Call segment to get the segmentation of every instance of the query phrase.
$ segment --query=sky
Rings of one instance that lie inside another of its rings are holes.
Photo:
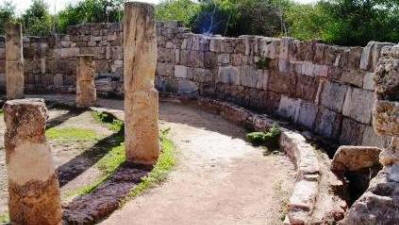
[[[57,12],[63,9],[68,5],[71,4],[75,4],[82,0],[45,0],[49,6],[50,12],[53,13]],[[22,13],[32,4],[32,0],[11,0],[16,7],[16,10],[18,14]],[[137,1],[152,3],[156,4],[157,3],[161,1],[162,0],[139,0]],[[317,1],[315,0],[296,0],[296,1],[304,3],[309,3]],[[0,0],[0,5],[6,1],[7,0]]]

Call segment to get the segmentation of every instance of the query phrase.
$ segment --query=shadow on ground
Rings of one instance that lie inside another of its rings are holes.
[[[66,163],[58,167],[57,170],[58,175],[61,188],[70,181],[74,179],[85,171],[91,167],[99,160],[109,152],[112,148],[120,145],[123,141],[123,130],[122,130],[107,137],[99,141],[93,146],[89,149],[83,152]]]
[[[64,224],[93,224],[102,220],[109,216],[114,211],[119,208],[121,203],[126,199],[133,188],[139,184],[143,177],[147,176],[147,174],[151,172],[153,166],[148,166],[133,164],[125,162],[121,165],[111,177],[92,192],[88,194],[76,198],[64,208]]]

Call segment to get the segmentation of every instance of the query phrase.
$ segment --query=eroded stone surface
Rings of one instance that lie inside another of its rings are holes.
[[[79,59],[79,65],[77,70],[76,93],[76,103],[78,107],[83,108],[87,108],[95,105],[96,101],[96,89],[94,80],[95,76],[95,65],[93,60],[93,56],[89,55],[82,55]]]
[[[125,143],[127,160],[136,163],[151,164],[155,163],[159,155],[158,124],[158,93],[154,86],[155,73],[157,60],[157,47],[154,14],[154,7],[148,4],[138,3],[125,3],[125,10],[124,33],[124,76],[125,98],[124,106],[125,112]]]
[[[22,27],[20,24],[8,23],[5,25],[6,39],[6,60],[5,65],[6,71],[6,91],[8,99],[14,99],[23,98],[24,94],[24,69],[23,54]]]
[[[371,168],[379,165],[379,155],[382,150],[376,147],[356,146],[340,146],[335,154],[332,162],[331,169],[336,172],[354,171],[359,170],[366,168]]]
[[[45,138],[45,125],[48,116],[44,101],[39,99],[9,100],[4,104],[4,117],[6,125],[5,141],[6,155],[6,159],[9,181],[9,210],[12,223],[24,225],[35,225],[39,224],[48,225],[62,225],[61,218],[60,191],[57,177],[52,160],[50,147]]]

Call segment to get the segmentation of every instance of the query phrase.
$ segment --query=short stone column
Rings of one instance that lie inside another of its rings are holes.
[[[9,187],[9,211],[12,224],[25,225],[62,225],[62,213],[60,199],[60,193],[58,179],[53,165],[50,147],[46,140],[45,133],[46,120],[48,116],[46,107],[43,100],[37,99],[20,99],[7,101],[4,106],[4,117],[6,125],[5,141],[6,157],[6,161],[8,173]]]
[[[158,105],[158,93],[154,86],[155,74],[157,58],[157,47],[154,14],[154,7],[149,4],[133,2],[125,3],[124,16],[124,89],[125,97],[124,101],[125,119],[125,143],[127,160],[131,162],[143,164],[155,164],[159,154]]]
[[[5,67],[6,75],[6,89],[7,99],[16,99],[24,97],[24,77],[23,54],[22,26],[20,25],[22,24],[8,23],[5,26],[5,33],[6,47],[5,45],[6,53],[6,69]]]
[[[79,65],[77,69],[76,82],[76,103],[77,107],[81,108],[85,108],[93,106],[96,104],[96,89],[94,80],[95,78],[95,64],[92,55],[79,55]]]

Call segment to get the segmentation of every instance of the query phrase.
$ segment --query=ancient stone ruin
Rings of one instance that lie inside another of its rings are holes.
[[[22,28],[21,24],[7,23],[5,27],[6,37],[5,54],[6,54],[5,58],[6,60],[5,65],[6,71],[6,78],[7,88],[6,90],[8,99],[14,99],[23,98],[24,94],[24,71],[23,49],[23,43]]]
[[[8,100],[4,105],[4,118],[6,126],[5,140],[6,158],[9,182],[9,210],[11,222],[15,224],[38,225],[36,224],[51,225],[61,225],[62,214],[61,210],[60,193],[58,180],[52,160],[51,149],[44,134],[48,115],[46,107],[43,100],[35,99]]]
[[[124,38],[124,89],[125,97],[124,101],[125,119],[125,134],[126,156],[129,161],[142,164],[154,164],[158,158],[159,152],[158,129],[158,93],[154,86],[157,55],[156,30],[155,31],[154,9],[151,5],[138,3],[125,3]]]
[[[85,108],[96,105],[96,89],[94,81],[95,81],[95,67],[92,55],[79,55],[79,65],[77,69],[78,70],[76,76],[77,80],[76,83],[76,103],[79,108]]]
[[[133,196],[139,195],[134,190],[150,172],[162,152],[160,145],[160,128],[164,122],[187,132],[196,129],[214,134],[229,133],[220,128],[210,130],[209,125],[192,120],[202,120],[202,112],[195,119],[177,118],[171,123],[167,114],[160,125],[158,90],[166,101],[209,112],[248,130],[264,132],[277,125],[280,133],[276,142],[294,168],[292,186],[285,201],[281,222],[288,225],[339,224],[346,225],[399,224],[399,44],[371,42],[366,47],[345,47],[296,40],[288,37],[274,38],[255,36],[242,36],[234,38],[191,33],[178,22],[154,22],[154,7],[147,3],[125,3],[123,23],[87,24],[69,27],[66,35],[22,38],[21,25],[7,24],[5,38],[0,38],[0,66],[0,88],[9,100],[4,103],[5,139],[10,221],[14,224],[93,224],[106,218]],[[73,146],[80,150],[67,156],[60,152],[69,152],[71,145],[85,141],[90,132],[85,129],[82,140],[58,144],[57,152],[52,152],[45,135],[48,113],[44,100],[24,98],[24,89],[30,94],[41,95],[54,113],[50,126],[64,132],[100,122],[98,130],[109,135],[96,135],[85,145]],[[241,159],[237,156],[225,159],[221,164],[213,163],[224,157],[213,152],[211,159],[203,161],[198,152],[193,163],[198,166],[188,169],[213,171],[219,168],[234,168]],[[109,170],[101,160],[120,156],[120,147],[124,150],[127,159]],[[71,199],[67,198],[74,186],[93,177],[97,179],[83,188],[85,192]],[[200,144],[193,143],[188,136],[177,140],[181,147],[201,148]],[[86,118],[76,127],[63,126],[75,118]],[[226,202],[235,202],[230,197],[245,201],[241,196],[226,196]],[[228,136],[228,140],[241,140],[239,134]],[[106,178],[97,175],[105,171],[109,173]],[[97,99],[97,94],[100,98],[115,97],[125,99]],[[222,174],[221,180],[234,174]],[[186,177],[196,177],[184,170]],[[206,191],[200,196],[208,196],[212,191]],[[57,107],[70,111],[61,113]],[[248,174],[235,179],[242,181]],[[65,204],[63,214],[60,203]],[[187,115],[176,113],[178,118]]]

